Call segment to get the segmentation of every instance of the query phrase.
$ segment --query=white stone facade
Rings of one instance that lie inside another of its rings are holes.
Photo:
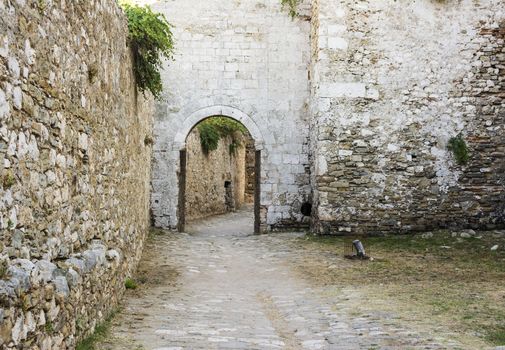
[[[307,200],[313,204],[312,229],[322,233],[372,233],[425,230],[439,227],[462,226],[495,228],[505,223],[503,163],[504,115],[503,92],[503,40],[505,30],[503,0],[473,1],[423,0],[410,2],[387,0],[311,0],[304,4],[301,15],[292,20],[277,0],[260,1],[152,2],[154,10],[163,12],[175,26],[178,55],[164,73],[168,101],[158,107],[152,203],[155,226],[174,227],[177,223],[177,179],[178,155],[190,130],[199,121],[214,114],[224,114],[244,122],[262,151],[261,198],[262,224],[271,228],[295,225],[308,222],[300,213],[300,205]],[[468,165],[457,165],[448,147],[449,140],[459,134],[466,140],[472,155]]]
[[[156,117],[153,180],[152,209],[155,226],[176,228],[177,220],[179,151],[185,147],[185,139],[189,132],[199,121],[214,115],[225,115],[241,121],[248,129],[255,141],[257,149],[262,151],[261,193],[262,225],[278,225],[285,223],[301,223],[305,220],[300,212],[300,205],[309,199],[308,118],[309,85],[307,77],[310,51],[309,36],[310,22],[300,20],[292,20],[282,8],[278,0],[240,2],[231,0],[194,1],[152,2],[153,11],[162,12],[173,25],[177,48],[175,62],[170,62],[163,74],[163,80],[166,87],[166,102],[159,104]]]

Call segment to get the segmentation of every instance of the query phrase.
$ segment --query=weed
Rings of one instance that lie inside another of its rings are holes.
[[[128,277],[125,281],[125,288],[128,289],[133,289],[131,290],[137,289],[138,285],[137,284],[133,279],[129,278]]]
[[[0,280],[5,279],[7,276],[8,268],[7,261],[0,261]]]
[[[47,334],[53,334],[54,332],[54,328],[53,323],[49,320],[47,320],[45,326],[45,330]]]
[[[461,134],[459,134],[459,135],[450,139],[448,145],[448,149],[453,153],[456,160],[457,164],[461,165],[465,165],[467,164],[470,157],[469,150],[464,139],[463,138]]]
[[[501,328],[493,331],[488,332],[487,337],[488,340],[492,343],[498,346],[503,345],[505,345],[505,328]]]
[[[42,16],[45,11],[47,7],[47,5],[46,0],[38,0],[38,3],[37,3],[40,16],[41,14]]]
[[[97,350],[95,344],[106,337],[110,330],[111,325],[113,319],[119,311],[119,309],[114,309],[110,314],[103,322],[96,326],[94,332],[89,336],[84,339],[77,345],[76,350]]]
[[[7,172],[3,177],[2,184],[4,189],[8,189],[12,187],[16,182],[16,180],[14,174],[11,172]]]

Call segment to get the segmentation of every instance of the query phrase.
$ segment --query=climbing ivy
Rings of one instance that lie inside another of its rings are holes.
[[[299,4],[302,1],[300,0],[281,0],[281,3],[283,7],[287,7],[289,11],[289,15],[293,18],[295,18],[296,17],[298,13],[297,9]]]
[[[143,93],[147,90],[151,92],[155,98],[159,100],[163,89],[160,71],[162,67],[162,58],[173,59],[174,47],[174,41],[171,29],[172,27],[163,14],[153,12],[149,6],[142,7],[130,4],[124,0],[120,2],[128,20],[129,41],[134,57],[134,72],[138,89]]]
[[[466,143],[461,134],[460,134],[455,137],[451,138],[448,143],[448,148],[453,154],[458,165],[466,165],[470,157],[469,150]]]
[[[217,116],[206,119],[197,126],[200,136],[200,141],[203,152],[206,154],[217,149],[221,138],[232,137],[232,142],[229,149],[230,153],[235,153],[236,149],[240,146],[240,141],[236,138],[237,134],[241,134],[245,135],[247,133],[247,129],[240,123],[230,118],[222,116]]]

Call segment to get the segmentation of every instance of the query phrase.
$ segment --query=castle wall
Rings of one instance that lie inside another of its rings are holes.
[[[314,159],[311,184],[314,190],[313,228],[320,233],[376,233],[414,231],[450,227],[492,228],[504,225],[505,110],[504,91],[504,33],[505,25],[502,1],[435,1],[427,0],[412,2],[385,0],[377,1],[317,0],[312,23],[311,106],[311,153]],[[448,147],[449,139],[462,134],[470,150],[471,157],[467,165],[458,165]]]
[[[301,204],[309,199],[308,120],[307,108],[309,95],[308,70],[310,56],[309,37],[310,23],[305,20],[292,20],[285,9],[281,9],[280,0],[252,1],[215,0],[205,1],[190,0],[174,2],[151,1],[153,10],[163,13],[173,25],[177,46],[175,61],[168,64],[163,74],[163,79],[167,90],[164,103],[158,104],[156,115],[152,207],[155,225],[161,227],[176,227],[177,221],[179,150],[185,146],[175,142],[177,133],[188,118],[202,109],[217,107],[218,114],[225,114],[230,108],[242,112],[259,129],[260,135],[255,140],[257,148],[262,150],[261,195],[261,220],[263,228],[289,227],[307,224],[307,219],[300,212]]]
[[[113,310],[122,294],[126,277],[132,273],[140,257],[143,241],[149,228],[149,201],[151,157],[152,107],[141,95],[137,96],[133,78],[131,52],[127,45],[127,26],[125,18],[114,0],[60,1],[31,1],[0,1],[0,316],[0,349],[73,349],[78,339],[87,334]]]

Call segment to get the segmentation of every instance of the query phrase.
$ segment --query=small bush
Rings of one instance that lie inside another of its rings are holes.
[[[138,287],[136,282],[132,279],[131,278],[127,278],[125,282],[125,288],[127,289],[131,289],[133,290],[137,288]]]
[[[159,100],[163,89],[160,71],[162,67],[162,58],[172,59],[174,51],[174,41],[171,29],[172,27],[163,14],[153,12],[149,6],[143,7],[131,5],[122,0],[121,5],[124,10],[128,20],[129,36],[130,45],[133,51],[134,57],[134,69],[137,87],[143,93],[147,90],[151,92],[155,98]]]
[[[459,135],[450,139],[448,144],[448,148],[453,154],[455,158],[457,164],[461,165],[465,165],[467,164],[470,157],[469,150],[464,139],[463,138],[461,134],[459,134]]]

